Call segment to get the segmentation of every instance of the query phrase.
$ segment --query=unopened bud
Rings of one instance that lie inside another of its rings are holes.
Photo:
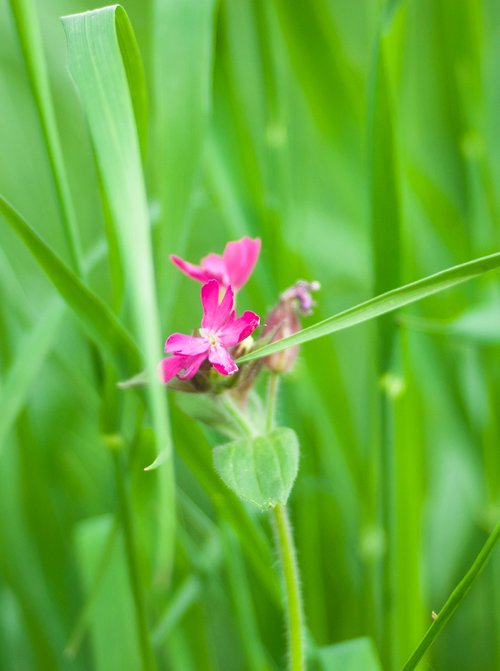
[[[270,313],[266,321],[262,337],[270,342],[274,342],[294,334],[302,328],[299,316],[310,315],[315,304],[310,292],[319,290],[320,286],[319,282],[308,282],[299,280],[291,287],[281,294],[279,303]],[[281,373],[290,371],[298,357],[299,346],[292,346],[288,348],[272,354],[264,359],[265,365],[275,372]]]

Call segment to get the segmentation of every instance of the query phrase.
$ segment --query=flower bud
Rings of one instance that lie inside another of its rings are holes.
[[[298,332],[301,328],[301,322],[298,315],[305,316],[312,313],[312,309],[316,304],[312,297],[311,293],[320,289],[320,282],[308,282],[300,280],[281,294],[279,303],[269,314],[265,324],[262,337],[270,342],[274,342]],[[279,373],[287,372],[291,370],[298,356],[300,346],[293,346],[272,354],[264,359],[265,365],[273,371]]]

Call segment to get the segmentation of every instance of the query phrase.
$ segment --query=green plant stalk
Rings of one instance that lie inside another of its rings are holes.
[[[268,386],[266,424],[266,429],[268,432],[272,430],[275,421],[275,417],[278,387],[279,381],[279,377],[277,373],[272,372],[269,377]]]
[[[248,671],[269,671],[270,669],[261,639],[251,590],[238,538],[228,522],[223,520],[222,527],[223,544],[227,574],[236,616],[236,622],[243,645]]]
[[[221,401],[227,414],[237,427],[240,429],[243,436],[249,436],[253,437],[256,435],[256,431],[252,424],[239,409],[229,394],[226,393],[221,396]]]
[[[481,574],[490,558],[497,543],[500,539],[500,521],[493,530],[474,561],[469,570],[453,591],[434,621],[433,622],[419,645],[403,667],[402,671],[413,671],[439,635],[472,586],[475,581]]]
[[[305,649],[304,620],[298,566],[297,562],[292,530],[286,507],[278,504],[271,512],[274,524],[276,543],[282,567],[286,600],[286,611],[289,651],[289,671],[303,671],[305,667]],[[233,401],[226,393],[221,399],[232,418],[241,429],[243,435],[255,436],[255,431],[251,424]],[[271,373],[268,388],[266,423],[266,431],[271,431],[273,427],[279,379],[277,373]]]
[[[275,530],[276,544],[282,567],[286,599],[286,609],[289,655],[289,671],[303,671],[305,667],[305,648],[304,621],[299,572],[294,542],[293,533],[286,506],[280,504],[271,509]],[[268,386],[266,431],[271,431],[274,425],[279,378],[277,373],[271,372]]]
[[[88,597],[80,613],[64,651],[65,655],[72,659],[76,657],[87,630],[98,593],[114,547],[118,530],[118,521],[116,516],[101,555],[95,574],[94,581],[90,589]]]
[[[289,653],[289,671],[305,671],[305,651],[304,622],[299,574],[291,526],[286,506],[277,505],[272,511],[276,532],[276,539],[282,567],[286,594],[287,622]]]
[[[121,461],[121,455],[117,449],[111,449],[113,460],[124,536],[126,556],[136,615],[138,637],[141,651],[143,671],[155,671],[157,667],[150,635],[143,589],[135,546],[130,495],[128,491]]]

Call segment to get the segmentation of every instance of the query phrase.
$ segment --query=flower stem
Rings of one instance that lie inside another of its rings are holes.
[[[126,556],[136,614],[137,628],[142,660],[142,671],[156,671],[156,664],[149,632],[143,588],[141,583],[139,566],[135,548],[131,505],[123,471],[123,466],[121,462],[121,456],[117,450],[112,450],[118,495],[123,528]]]
[[[267,407],[266,424],[266,429],[269,433],[271,431],[274,425],[276,403],[279,379],[279,375],[275,372],[271,372],[268,383]]]
[[[220,394],[221,401],[227,414],[233,423],[241,432],[242,436],[255,436],[256,432],[252,424],[228,393]]]
[[[286,596],[287,623],[289,654],[289,671],[305,671],[305,663],[304,619],[303,614],[299,575],[292,530],[286,507],[278,504],[272,511],[276,533],[276,541],[281,562],[283,573]]]
[[[299,573],[293,537],[293,533],[286,506],[279,504],[274,507],[272,512],[275,529],[276,544],[282,567],[285,591],[287,626],[289,654],[289,671],[304,671],[305,663],[304,620],[301,593]],[[276,403],[279,379],[279,375],[273,372],[269,376],[267,403],[266,429],[269,433],[274,425]]]

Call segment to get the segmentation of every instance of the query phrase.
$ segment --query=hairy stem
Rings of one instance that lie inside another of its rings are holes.
[[[292,529],[286,506],[276,505],[272,512],[275,529],[276,544],[282,568],[285,592],[287,626],[289,655],[289,671],[303,671],[305,667],[304,621],[298,565],[297,561]],[[266,430],[271,431],[274,425],[279,378],[278,374],[272,372],[269,377],[267,403]]]
[[[305,671],[305,655],[304,622],[299,574],[293,538],[293,534],[286,507],[278,504],[272,511],[276,534],[276,541],[281,563],[283,574],[286,599],[286,609],[289,655],[289,671]]]

